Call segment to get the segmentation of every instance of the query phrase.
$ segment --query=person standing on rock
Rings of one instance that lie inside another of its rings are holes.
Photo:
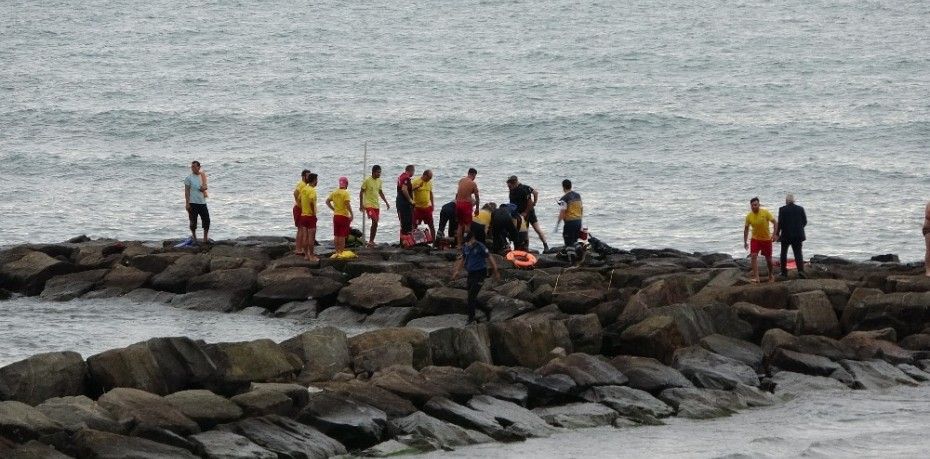
[[[295,241],[296,241],[295,255],[300,256],[305,256],[302,244],[304,229],[300,224],[300,218],[302,214],[301,200],[300,195],[302,190],[307,184],[307,175],[311,172],[305,168],[301,173],[301,177],[295,186],[293,193],[295,203],[292,210],[295,226],[297,230]]]
[[[316,262],[320,260],[315,255],[315,251],[317,227],[317,196],[316,187],[318,183],[318,175],[308,171],[305,177],[305,186],[301,188],[299,197],[300,207],[299,227],[300,231],[298,241],[298,250],[302,252],[306,259],[311,262]]]
[[[414,220],[414,226],[424,223],[429,227],[431,239],[435,240],[436,235],[433,216],[434,202],[433,192],[432,171],[426,168],[421,176],[411,181],[411,185],[413,190],[414,206],[413,216]]]
[[[461,248],[461,255],[453,266],[452,279],[456,279],[463,266],[467,272],[468,310],[468,324],[474,323],[476,310],[478,306],[478,295],[488,274],[488,264],[492,269],[495,280],[500,280],[500,275],[495,261],[485,245],[477,241],[472,233],[466,232],[462,234],[465,241]],[[483,311],[488,322],[491,318],[491,310],[484,307]]]
[[[775,240],[781,243],[780,259],[781,267],[781,277],[786,280],[788,275],[787,262],[787,256],[789,245],[793,251],[799,278],[805,278],[802,245],[806,238],[804,229],[807,223],[806,214],[803,207],[795,204],[795,195],[788,193],[786,197],[786,205],[779,208],[778,217],[775,228]]]
[[[403,173],[399,175],[396,181],[397,194],[395,202],[396,209],[400,224],[400,235],[411,234],[413,223],[413,193],[411,180],[415,172],[415,165],[407,165]]]
[[[770,212],[766,209],[761,207],[759,197],[755,197],[750,200],[751,211],[745,216],[744,235],[744,248],[750,251],[752,277],[750,281],[756,283],[760,282],[757,257],[760,252],[766,260],[769,275],[768,282],[774,282],[774,275],[772,257],[772,234],[769,228],[770,223],[774,224],[777,231],[777,222]],[[752,233],[751,243],[746,241],[751,227]]]
[[[516,205],[517,211],[521,214],[522,218],[529,225],[531,225],[539,237],[544,247],[544,251],[548,250],[548,245],[544,234],[538,223],[538,219],[535,213],[535,208],[538,198],[538,192],[530,186],[520,183],[517,176],[514,175],[509,177],[506,183],[509,189],[509,197],[510,203]]]
[[[390,211],[390,206],[383,193],[381,175],[382,170],[380,165],[374,165],[371,170],[371,175],[364,180],[359,193],[360,211],[365,213],[371,221],[371,225],[368,246],[371,247],[375,245],[375,241],[380,215],[380,203],[382,200]]]
[[[346,243],[346,239],[349,235],[351,222],[353,219],[353,212],[351,207],[350,196],[347,190],[349,182],[347,177],[339,177],[339,188],[331,192],[326,201],[327,206],[333,211],[333,224],[335,252],[331,258],[339,258],[345,250]]]
[[[210,217],[206,202],[207,190],[206,184],[206,179],[201,171],[201,165],[199,161],[192,161],[191,166],[191,174],[184,179],[185,208],[188,213],[192,244],[196,244],[197,239],[196,234],[198,215],[200,218],[203,231],[203,244],[209,244],[208,234],[210,226]]]
[[[460,179],[457,186],[457,190],[455,198],[456,206],[456,219],[457,223],[456,238],[456,246],[462,246],[464,233],[470,228],[474,216],[478,215],[480,208],[480,200],[478,187],[475,181],[477,174],[477,169],[470,168],[466,176]]]
[[[558,203],[560,208],[556,227],[558,227],[560,222],[564,222],[563,233],[563,241],[566,249],[571,250],[578,241],[582,227],[583,206],[580,194],[572,190],[572,182],[566,178],[562,183],[564,195],[560,199]]]

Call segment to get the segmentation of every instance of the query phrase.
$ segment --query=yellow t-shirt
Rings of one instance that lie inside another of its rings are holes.
[[[490,227],[492,215],[490,211],[482,208],[477,216],[473,217],[473,221],[482,225],[486,227]]]
[[[295,187],[295,191],[297,198],[296,197],[297,203],[295,204],[299,206],[300,193],[303,188],[307,185],[303,180],[301,180],[296,183]]]
[[[334,210],[334,215],[339,215],[349,217],[350,215],[350,196],[347,190],[342,188],[332,191],[328,198],[332,203]]]
[[[317,195],[315,187],[304,184],[306,185],[300,189],[299,193],[301,212],[301,216],[313,216],[317,214],[315,212],[317,200]]]
[[[427,208],[431,206],[430,195],[432,191],[432,180],[428,181],[423,181],[422,176],[412,180],[414,206],[417,208]]]
[[[767,241],[771,240],[771,234],[769,222],[774,222],[775,220],[771,213],[766,208],[760,208],[759,212],[755,213],[751,211],[746,215],[745,224],[751,226],[752,240]]]
[[[382,180],[378,177],[377,179],[372,176],[368,176],[363,182],[361,188],[363,192],[363,206],[367,208],[380,209],[380,192],[382,189]]]

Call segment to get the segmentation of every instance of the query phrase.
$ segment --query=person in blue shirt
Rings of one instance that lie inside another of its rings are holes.
[[[495,280],[501,280],[497,265],[486,246],[476,240],[473,234],[466,232],[464,236],[465,242],[461,249],[461,256],[456,262],[453,268],[452,279],[456,279],[463,266],[467,273],[468,309],[468,324],[476,322],[475,315],[478,304],[477,297],[488,274],[488,264],[492,269]],[[489,322],[492,315],[490,309],[482,309]]]

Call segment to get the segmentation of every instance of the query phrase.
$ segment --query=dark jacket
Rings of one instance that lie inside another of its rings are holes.
[[[805,229],[807,222],[806,214],[803,207],[792,203],[779,208],[778,217],[778,233],[780,240],[788,243],[806,241]]]

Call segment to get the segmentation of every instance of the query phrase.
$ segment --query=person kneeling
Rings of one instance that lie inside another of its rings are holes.
[[[490,263],[495,280],[500,280],[500,275],[496,263],[485,245],[475,239],[473,234],[466,232],[464,236],[465,242],[461,248],[462,254],[453,267],[452,278],[455,279],[458,275],[460,270],[464,267],[467,273],[468,309],[468,325],[475,322],[475,315],[478,304],[478,295],[488,274],[487,267]],[[487,320],[491,319],[491,309],[483,309]]]

